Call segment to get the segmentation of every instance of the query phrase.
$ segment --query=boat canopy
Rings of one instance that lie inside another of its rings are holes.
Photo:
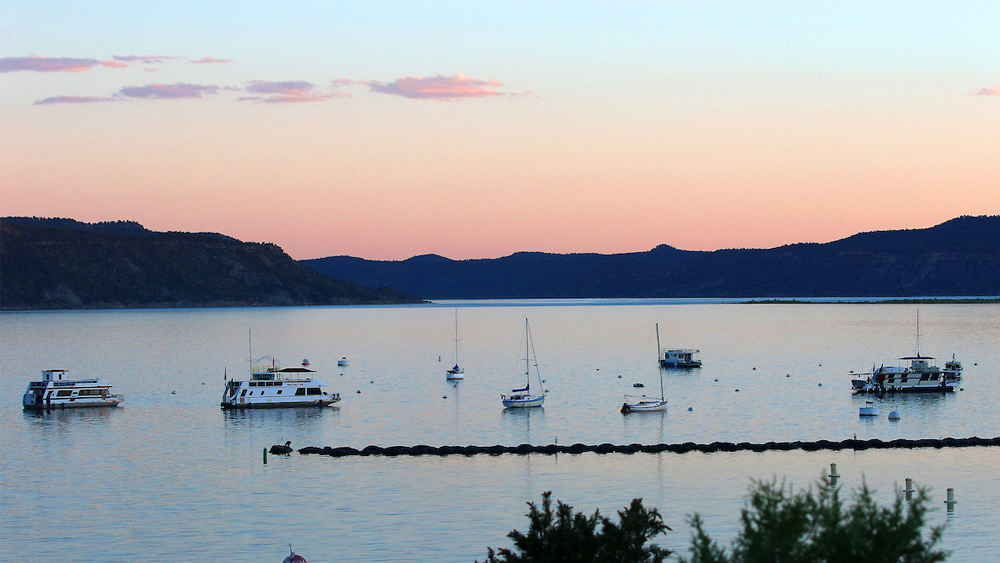
[[[901,357],[898,359],[903,360],[924,360],[937,359],[934,357],[918,355],[917,356],[905,357]]]
[[[527,386],[527,387],[520,389],[512,389],[512,393],[527,392],[530,390],[530,386]]]

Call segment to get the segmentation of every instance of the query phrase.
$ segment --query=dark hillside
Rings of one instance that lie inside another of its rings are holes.
[[[0,223],[0,308],[5,309],[160,307],[341,304],[419,302],[417,298],[392,290],[367,288],[323,275],[299,264],[274,244],[246,243],[213,233],[156,233],[129,222],[97,224],[95,229],[69,223],[69,228],[25,221],[2,219]]]
[[[824,244],[794,244],[771,249],[736,249],[710,252],[684,251],[663,244],[647,252],[610,255],[518,253],[502,258],[457,261],[437,256],[421,256],[402,261],[372,261],[342,256],[306,260],[302,263],[321,272],[367,286],[386,286],[432,299],[465,298],[516,298],[785,297],[848,297],[991,296],[1000,295],[1000,216],[965,216],[925,229],[867,232]]]

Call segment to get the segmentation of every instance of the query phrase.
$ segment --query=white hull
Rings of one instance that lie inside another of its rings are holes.
[[[654,400],[641,400],[633,403],[629,402],[624,403],[622,409],[623,413],[661,412],[667,410],[667,400],[652,399]]]
[[[451,369],[446,372],[446,380],[464,380],[464,370],[456,370]]]
[[[502,403],[505,408],[524,408],[541,407],[544,401],[545,397],[544,395],[540,396],[529,396],[521,398],[517,398],[513,397],[509,398],[505,397],[502,398]]]
[[[123,395],[111,393],[112,385],[102,382],[101,378],[78,380],[71,380],[66,378],[66,370],[44,370],[42,381],[36,381],[30,382],[26,391],[22,397],[22,405],[25,410],[37,410],[98,407],[116,407],[125,400]]]
[[[270,365],[259,365],[252,369],[250,380],[231,380],[226,383],[220,407],[226,409],[317,407],[325,407],[341,401],[339,393],[328,393],[322,389],[326,384],[311,377],[314,371],[305,367],[291,368],[281,368],[272,360]]]

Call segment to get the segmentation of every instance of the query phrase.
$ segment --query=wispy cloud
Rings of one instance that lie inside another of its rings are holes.
[[[90,97],[82,96],[62,95],[47,98],[34,102],[34,105],[43,105],[67,103],[74,104],[90,103],[109,102],[116,101],[116,99],[111,97]]]
[[[1000,86],[994,85],[990,88],[981,88],[975,95],[994,96],[1000,96]]]
[[[466,98],[475,98],[505,95],[492,89],[504,85],[496,80],[486,81],[472,78],[460,73],[453,76],[438,75],[431,77],[420,78],[416,77],[405,77],[386,84],[375,81],[364,82],[372,91],[415,99],[438,99],[442,100]]]
[[[222,64],[232,62],[232,59],[218,59],[207,56],[197,60],[192,60],[189,62],[196,64]]]
[[[202,98],[204,94],[216,94],[219,88],[214,85],[202,85],[183,83],[170,84],[154,83],[143,86],[124,87],[118,92],[123,96],[131,98],[152,99],[181,99]]]
[[[160,55],[154,56],[139,56],[135,55],[121,56],[114,56],[113,54],[112,58],[117,61],[128,63],[137,62],[141,62],[144,64],[163,64],[165,60],[177,59],[181,57]]]
[[[12,57],[0,58],[0,72],[32,71],[37,72],[76,72],[87,71],[96,66],[103,66],[115,68],[123,68],[127,65],[119,61],[102,61],[95,59],[71,58],[64,57],[54,58],[35,56],[27,57]]]
[[[248,82],[245,90],[250,93],[258,95],[239,98],[240,101],[254,101],[266,103],[288,103],[319,102],[330,98],[353,97],[349,94],[340,92],[325,93],[318,89],[315,84],[305,81],[279,81],[253,80]]]

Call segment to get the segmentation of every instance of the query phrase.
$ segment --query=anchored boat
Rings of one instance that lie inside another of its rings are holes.
[[[307,367],[308,361],[304,360],[301,367],[282,368],[271,356],[265,356],[253,361],[249,380],[227,380],[221,404],[223,409],[298,407],[324,407],[340,401],[342,397],[337,393],[329,393],[323,390],[326,384],[312,377],[315,371]]]
[[[930,364],[934,357],[921,355],[920,351],[919,314],[918,312],[917,325],[916,355],[898,358],[904,365],[872,367],[872,371],[854,374],[851,382],[853,391],[858,393],[913,392],[953,392],[961,381],[962,365],[952,354],[952,359],[946,363],[943,370],[937,366]]]
[[[26,391],[22,398],[22,402],[24,410],[40,410],[62,408],[101,407],[117,407],[124,399],[124,395],[111,393],[112,384],[104,383],[101,378],[73,380],[67,377],[67,370],[59,369],[42,371],[42,380],[30,382]]]
[[[623,404],[620,410],[621,414],[629,414],[635,412],[657,412],[667,410],[667,401],[665,397],[663,382],[663,369],[661,365],[658,369],[660,378],[660,383],[661,393],[659,398],[652,398],[644,395],[640,397],[631,395],[625,395]],[[659,349],[659,343],[658,322],[656,326],[657,341]],[[642,387],[642,384],[636,383],[633,387]]]
[[[539,387],[542,387],[542,383],[538,369],[537,359],[535,357],[533,343],[527,318],[525,322],[526,346],[526,370],[525,372],[526,382],[525,388],[513,389],[510,395],[501,395],[502,403],[505,408],[520,408],[541,407],[545,399],[545,395],[544,391],[540,394],[532,394],[530,388],[530,369],[533,361],[539,383]]]
[[[460,367],[458,359],[459,351],[458,324],[457,309],[455,309],[455,365],[446,371],[446,380],[464,380],[464,368]]]

